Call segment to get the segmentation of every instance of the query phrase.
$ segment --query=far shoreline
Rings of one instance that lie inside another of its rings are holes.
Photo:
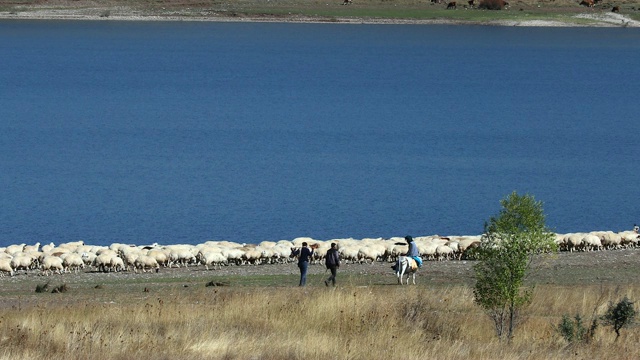
[[[24,11],[0,11],[0,21],[7,20],[38,21],[71,21],[148,22],[210,22],[233,23],[296,23],[372,25],[424,25],[503,26],[526,27],[640,27],[640,22],[620,14],[603,12],[590,14],[576,14],[570,19],[588,19],[588,22],[575,22],[539,19],[527,20],[496,20],[476,21],[460,19],[439,18],[433,19],[383,18],[359,17],[333,17],[294,15],[272,15],[264,14],[252,15],[244,14],[235,16],[221,15],[202,15],[187,13],[179,15],[163,15],[134,12],[130,15],[110,14],[110,9],[77,9],[64,8],[60,9],[31,9]]]

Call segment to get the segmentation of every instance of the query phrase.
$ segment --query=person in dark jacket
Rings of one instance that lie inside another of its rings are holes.
[[[331,243],[330,249],[326,252],[325,261],[326,266],[331,272],[331,276],[325,281],[325,285],[329,287],[329,281],[331,281],[333,286],[335,286],[336,282],[337,269],[340,265],[340,259],[336,243]]]
[[[309,262],[312,256],[313,256],[314,250],[309,248],[307,243],[303,241],[301,249],[296,249],[292,251],[292,256],[298,256],[298,265],[301,274],[299,286],[306,286],[306,278]]]

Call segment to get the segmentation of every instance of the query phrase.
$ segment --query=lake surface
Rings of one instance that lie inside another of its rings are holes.
[[[640,112],[640,29],[612,28],[534,28],[461,26],[163,22],[0,21],[0,244],[76,241],[102,245],[118,242],[141,244],[198,243],[213,239],[252,243],[306,236],[318,239],[481,234],[484,222],[500,211],[499,201],[513,191],[528,193],[544,203],[548,225],[557,232],[627,230],[640,221],[638,183]]]

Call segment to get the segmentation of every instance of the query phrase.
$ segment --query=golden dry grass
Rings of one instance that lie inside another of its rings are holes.
[[[463,284],[449,287],[432,288],[417,286],[349,286],[337,288],[258,287],[238,288],[192,288],[187,291],[135,300],[127,293],[114,296],[112,302],[98,303],[87,300],[65,303],[55,296],[31,305],[0,310],[0,359],[174,359],[178,358],[201,359],[377,359],[390,358],[415,359],[429,358],[442,359],[640,359],[639,334],[636,328],[624,329],[618,342],[610,328],[599,327],[593,343],[569,346],[554,329],[563,315],[582,314],[588,322],[595,308],[601,314],[609,301],[618,301],[623,295],[635,300],[640,294],[640,287],[561,286],[545,285],[538,288],[512,343],[501,343],[496,338],[489,318],[474,304],[472,290]]]

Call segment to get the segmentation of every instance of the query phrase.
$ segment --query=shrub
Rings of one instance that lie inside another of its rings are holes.
[[[493,10],[501,10],[504,8],[505,4],[504,0],[483,0],[479,3],[479,7],[480,9]]]
[[[578,314],[576,314],[573,320],[568,315],[564,314],[560,323],[555,329],[566,341],[572,344],[579,343],[588,343],[591,339],[598,325],[597,318],[594,318],[589,329],[585,328],[582,317]]]
[[[36,287],[35,292],[40,293],[49,291],[48,290],[49,286],[49,282],[48,282],[44,284],[40,284],[36,285]]]
[[[623,327],[631,325],[633,323],[636,312],[633,303],[625,296],[621,301],[614,305],[611,301],[606,312],[602,317],[604,325],[612,326],[616,334],[616,341],[620,335],[620,331]]]
[[[51,292],[52,293],[63,293],[68,291],[68,288],[66,284],[62,284],[54,288]]]

